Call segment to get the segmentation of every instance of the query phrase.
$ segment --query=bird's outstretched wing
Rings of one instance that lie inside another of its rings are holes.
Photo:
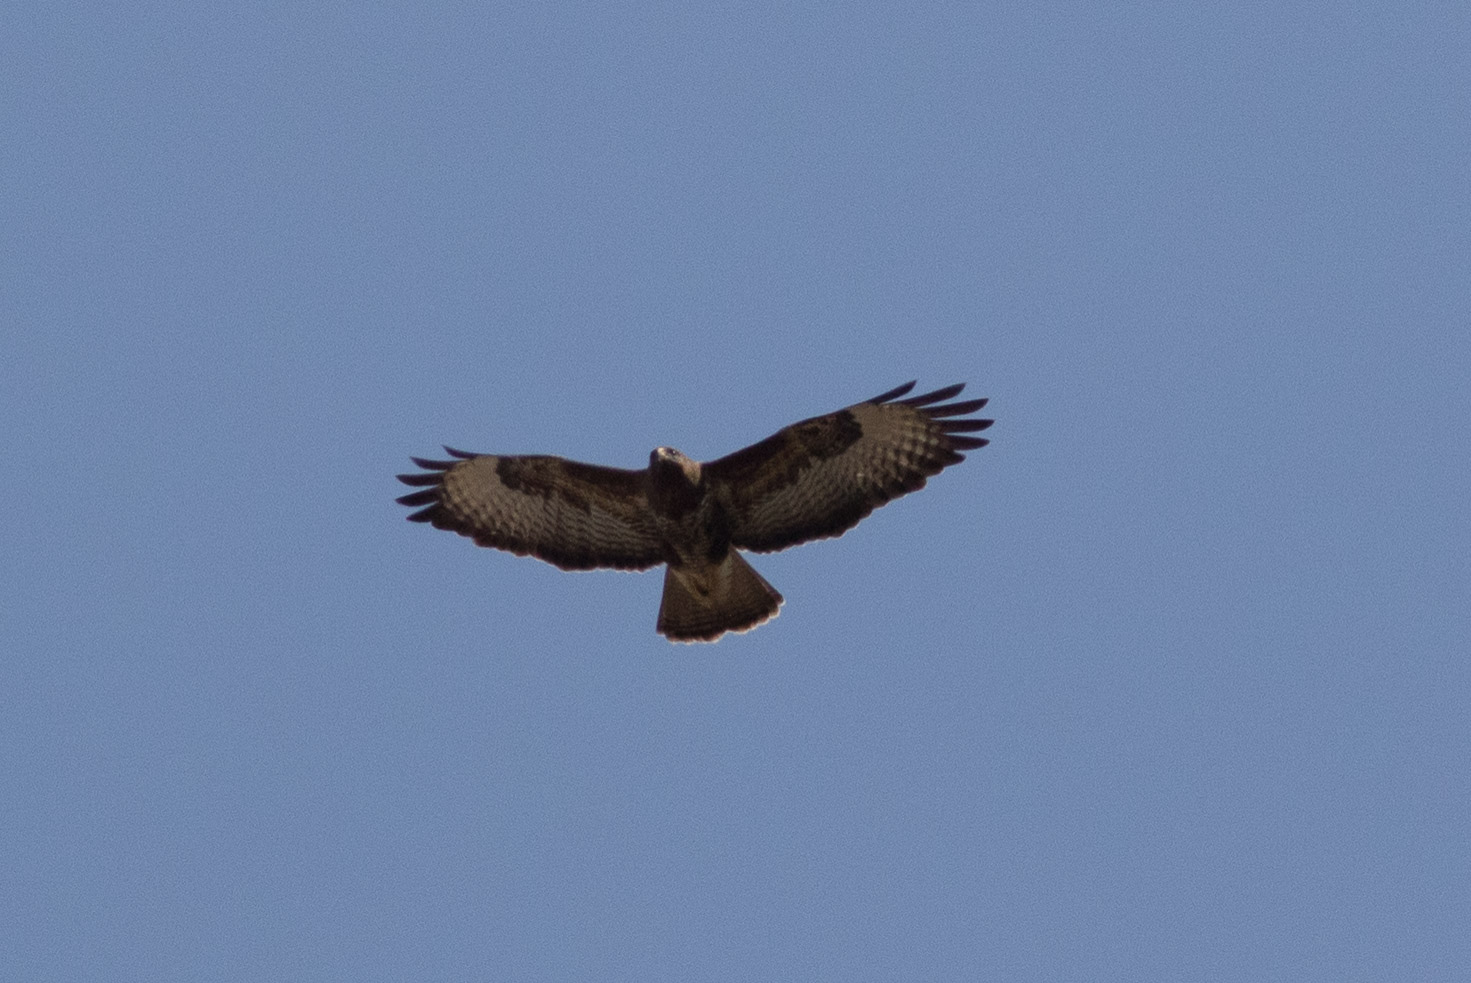
[[[901,400],[916,384],[912,382],[837,412],[798,422],[743,450],[701,467],[730,517],[733,546],[766,553],[811,540],[841,535],[883,503],[923,487],[928,477],[964,459],[960,451],[986,446],[987,439],[963,435],[990,427],[992,419],[962,418],[984,407],[986,399],[944,403],[962,391],[964,383]]]
[[[401,482],[424,489],[398,498],[399,503],[418,509],[407,518],[470,537],[478,544],[538,558],[570,571],[598,568],[645,569],[663,561],[644,487],[644,472],[596,466],[550,456],[502,456],[476,455],[446,447],[453,460],[412,459],[425,472],[397,476]]]

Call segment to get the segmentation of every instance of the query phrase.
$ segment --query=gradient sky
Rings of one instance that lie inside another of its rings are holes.
[[[20,3],[0,28],[1,441],[6,476],[0,563],[0,977],[9,980],[1446,980],[1471,978],[1471,114],[1471,14],[1465,4],[452,3]],[[788,602],[774,623],[711,646],[673,646],[654,634],[658,574],[567,573],[405,521],[394,476],[441,444],[637,467],[662,443],[706,460],[910,379],[991,397],[994,443],[840,539],[754,560]]]

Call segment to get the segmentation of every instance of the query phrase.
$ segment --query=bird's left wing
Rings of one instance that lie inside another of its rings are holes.
[[[470,537],[478,544],[538,558],[570,571],[598,568],[644,569],[664,561],[645,492],[644,472],[596,466],[550,456],[497,456],[472,454],[445,447],[454,460],[411,459],[426,472],[397,476],[401,482],[424,489],[398,498],[397,502],[420,510],[407,517]]]
[[[884,503],[925,486],[927,478],[964,459],[960,451],[986,446],[987,439],[962,435],[990,427],[992,419],[960,419],[986,405],[985,398],[945,404],[964,388],[960,383],[930,393],[902,399],[916,384],[911,383],[834,413],[801,421],[748,448],[701,466],[731,520],[733,546],[759,552],[778,550],[810,540],[840,535]]]

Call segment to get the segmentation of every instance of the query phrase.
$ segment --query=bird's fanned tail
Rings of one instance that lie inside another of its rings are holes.
[[[668,568],[666,572],[657,630],[672,641],[686,642],[713,641],[727,632],[743,632],[762,624],[776,616],[783,601],[782,596],[735,551],[731,549],[720,564],[697,569],[686,567]]]

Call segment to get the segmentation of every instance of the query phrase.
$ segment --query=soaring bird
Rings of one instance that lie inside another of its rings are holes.
[[[605,568],[635,570],[667,565],[656,630],[674,642],[714,641],[727,632],[753,629],[776,615],[784,599],[737,551],[771,552],[816,539],[839,536],[884,503],[925,486],[927,478],[965,459],[961,451],[984,447],[987,439],[965,435],[988,428],[994,421],[969,416],[986,405],[986,398],[946,403],[962,391],[964,383],[912,397],[913,381],[873,398],[787,426],[766,439],[717,460],[699,464],[671,447],[655,447],[644,470],[625,470],[541,455],[508,456],[475,454],[444,447],[451,460],[412,459],[424,472],[397,476],[401,482],[421,489],[396,500],[417,510],[407,518],[466,535],[480,545],[536,557],[566,570]]]

